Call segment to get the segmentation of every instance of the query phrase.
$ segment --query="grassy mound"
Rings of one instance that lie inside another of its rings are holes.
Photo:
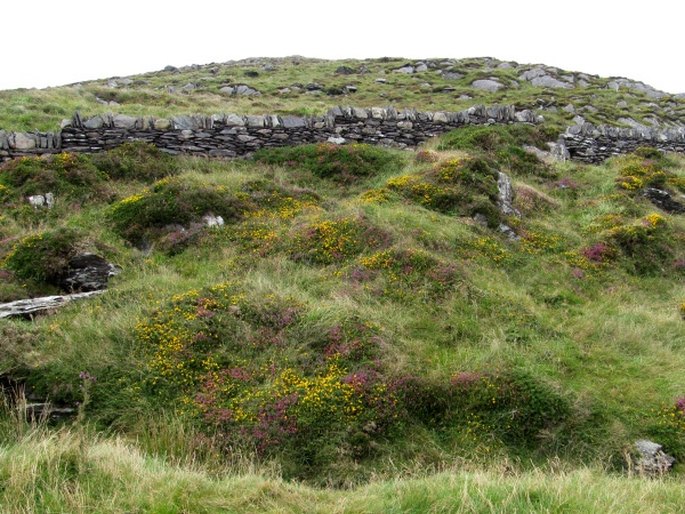
[[[316,144],[261,150],[255,153],[254,158],[257,162],[302,169],[307,171],[320,178],[324,178],[347,184],[369,177],[399,168],[403,161],[396,153],[380,148],[364,144],[338,145],[327,143]]]
[[[139,141],[125,143],[109,151],[93,154],[91,158],[95,166],[112,179],[125,180],[137,180],[150,182],[179,173],[178,161],[168,154],[158,149],[155,145]]]

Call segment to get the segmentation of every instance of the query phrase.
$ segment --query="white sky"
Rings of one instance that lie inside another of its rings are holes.
[[[249,57],[298,55],[326,58],[359,58],[388,56],[414,58],[445,57],[458,58],[488,56],[525,63],[542,63],[570,70],[640,80],[671,93],[685,92],[685,68],[682,57],[685,4],[682,0],[653,0],[648,2],[601,0],[540,1],[534,0],[441,0],[380,1],[368,0],[240,0],[233,2],[226,0],[115,0],[104,2],[97,0],[8,0],[0,4],[0,31],[3,49],[0,61],[0,89],[53,86],[85,80],[127,75],[160,69],[167,65],[205,64]]]

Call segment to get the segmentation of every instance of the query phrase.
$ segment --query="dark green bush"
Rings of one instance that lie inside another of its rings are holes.
[[[167,226],[187,226],[193,223],[198,223],[204,215],[211,214],[223,217],[225,223],[231,223],[241,218],[244,211],[250,206],[249,199],[240,198],[222,186],[204,184],[191,180],[172,179],[159,181],[141,193],[133,195],[116,203],[110,208],[108,216],[116,232],[133,243],[138,243],[148,237],[161,236]]]
[[[304,169],[321,178],[328,178],[343,183],[350,183],[362,178],[371,176],[397,168],[401,165],[401,159],[396,153],[380,148],[364,144],[338,145],[326,143],[269,149],[262,149],[255,153],[254,159],[260,162]]]
[[[125,143],[118,147],[108,151],[92,155],[92,160],[96,167],[106,173],[110,178],[130,180],[153,181],[178,173],[179,167],[175,158],[159,149],[155,145],[141,141],[134,141]]]
[[[55,282],[68,265],[70,259],[74,257],[83,250],[84,237],[78,232],[64,227],[51,231],[30,235],[17,242],[5,259],[5,265],[15,273],[17,277],[48,283]]]
[[[73,200],[85,201],[111,198],[112,193],[107,184],[107,176],[93,165],[88,156],[66,152],[46,157],[24,157],[10,161],[0,167],[0,184],[7,186],[9,190],[4,196],[8,198],[17,198],[40,194],[53,193],[59,198],[66,197]]]
[[[437,150],[455,150],[478,151],[489,153],[494,153],[511,145],[518,146],[526,144],[545,149],[545,142],[556,139],[557,134],[548,134],[544,128],[530,125],[518,124],[511,125],[468,126],[454,130],[443,136]]]

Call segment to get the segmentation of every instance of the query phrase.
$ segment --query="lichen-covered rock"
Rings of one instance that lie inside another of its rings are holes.
[[[648,199],[656,206],[669,213],[676,214],[685,213],[685,204],[674,199],[672,194],[665,190],[651,187],[647,187],[642,192],[642,196]]]
[[[102,290],[107,288],[109,278],[118,274],[120,269],[103,258],[95,254],[88,253],[79,255],[70,260],[66,269],[61,275],[59,282],[60,287],[66,291],[77,292],[86,292]]]
[[[638,473],[650,476],[659,476],[669,472],[675,462],[675,458],[665,453],[662,449],[662,445],[648,440],[643,440],[635,441],[635,447],[637,451],[637,455],[634,461],[634,465]]]
[[[490,92],[496,92],[504,86],[501,83],[495,80],[487,79],[482,79],[480,80],[475,80],[471,85],[473,88],[483,90]]]
[[[88,298],[103,292],[102,290],[63,295],[58,295],[20,300],[2,304],[0,304],[0,319],[14,317],[29,317],[38,314],[47,313],[53,310],[69,303],[75,300]]]

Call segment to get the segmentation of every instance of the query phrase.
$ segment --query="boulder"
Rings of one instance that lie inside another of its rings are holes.
[[[206,226],[211,228],[224,226],[225,222],[222,216],[216,216],[212,214],[207,214],[201,218]]]
[[[675,458],[663,452],[662,445],[648,440],[643,440],[635,441],[635,447],[637,451],[637,455],[633,463],[638,473],[650,476],[659,476],[663,475],[669,471],[675,462]]]
[[[120,273],[120,269],[103,258],[95,254],[89,253],[85,253],[74,257],[68,263],[67,269],[63,272],[58,280],[58,284],[63,290],[73,292],[88,292],[102,290],[107,288],[109,278]]]
[[[501,83],[495,80],[487,79],[482,79],[480,80],[475,80],[471,85],[473,88],[490,92],[496,92],[504,86]]]
[[[665,190],[649,187],[642,190],[642,196],[648,199],[653,204],[666,212],[673,214],[680,214],[685,213],[685,204],[674,199],[672,194]]]
[[[547,88],[568,88],[573,87],[569,83],[561,81],[548,75],[542,75],[544,76],[535,77],[530,81],[533,86]]]
[[[497,183],[498,189],[498,206],[503,215],[510,216],[508,215],[520,216],[520,212],[513,206],[514,198],[514,188],[510,177],[506,174],[502,172],[498,172],[498,179]]]
[[[30,205],[37,209],[40,208],[47,208],[49,209],[53,207],[55,202],[54,193],[47,193],[43,195],[42,194],[29,196],[27,199]]]
[[[413,66],[409,65],[405,65],[395,70],[393,70],[397,73],[407,74],[411,74],[415,73],[415,69]]]
[[[37,144],[36,137],[31,134],[16,132],[12,134],[10,141],[10,146],[17,150],[30,150],[36,148]]]
[[[343,75],[348,75],[353,74],[357,72],[356,70],[348,66],[342,65],[344,66],[339,66],[335,71],[336,74]]]

